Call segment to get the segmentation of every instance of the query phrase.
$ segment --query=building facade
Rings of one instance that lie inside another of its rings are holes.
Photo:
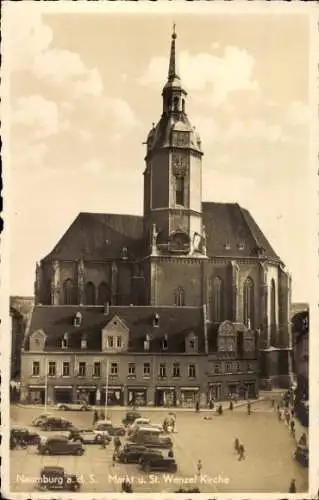
[[[10,300],[11,334],[11,380],[20,380],[21,365],[21,349],[23,348],[24,338],[28,323],[30,319],[34,304],[34,297],[12,296]]]
[[[80,311],[86,307],[102,307],[106,304],[138,312],[140,306],[152,311],[170,309],[170,315],[179,322],[188,309],[199,310],[203,314],[201,335],[211,339],[202,353],[196,353],[200,377],[196,386],[201,394],[206,394],[207,377],[210,372],[211,383],[224,386],[227,378],[243,390],[241,374],[234,367],[245,354],[239,340],[235,358],[227,342],[223,352],[232,363],[232,374],[226,373],[229,368],[217,346],[221,326],[230,325],[240,339],[248,333],[257,338],[259,375],[260,383],[265,387],[276,385],[288,386],[291,368],[290,301],[291,280],[284,265],[249,212],[235,203],[202,202],[202,166],[203,150],[199,134],[191,124],[187,111],[187,93],[176,70],[175,57],[176,32],[172,35],[168,76],[162,92],[162,114],[157,124],[153,126],[147,137],[144,175],[144,216],[80,213],[51,252],[37,265],[35,287],[36,306],[34,314],[44,307],[56,312],[71,306]],[[214,367],[219,361],[226,371],[221,382]],[[154,351],[149,362],[155,366],[164,353]],[[174,354],[178,362],[187,364],[184,352],[176,350]],[[46,336],[50,327],[44,317],[43,324],[36,327]],[[150,353],[136,351],[141,367]],[[30,352],[27,346],[22,358],[30,360]],[[28,335],[33,336],[35,330],[32,324]],[[149,386],[142,379],[143,388]],[[129,400],[129,394],[122,399]],[[168,342],[171,334],[167,331]]]
[[[294,307],[295,313],[292,317],[292,330],[293,342],[294,364],[294,372],[296,376],[297,387],[296,388],[296,396],[297,400],[308,401],[309,397],[309,308],[307,304],[305,304],[299,307],[298,313]]]

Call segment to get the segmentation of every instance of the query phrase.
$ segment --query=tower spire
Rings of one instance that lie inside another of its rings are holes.
[[[176,25],[174,22],[173,26],[173,30],[171,43],[170,58],[169,63],[168,80],[170,81],[175,79],[173,78],[179,78],[177,74],[176,73],[176,56],[175,41],[177,37],[176,30]]]

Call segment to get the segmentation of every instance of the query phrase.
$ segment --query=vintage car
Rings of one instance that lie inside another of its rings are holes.
[[[143,427],[139,427],[128,437],[129,441],[133,442],[140,445],[150,448],[157,448],[170,449],[173,447],[173,443],[172,439],[168,436],[162,436],[160,430],[156,427],[148,426]]]
[[[128,426],[128,430],[130,434],[132,432],[135,430],[139,427],[142,426],[146,426],[150,425],[150,419],[146,418],[137,418],[133,423]]]
[[[139,445],[131,444],[126,444],[121,450],[117,458],[119,462],[124,463],[139,463],[140,458],[146,453],[150,450],[147,447]],[[157,451],[153,452],[161,455],[161,452]]]
[[[110,435],[109,430],[110,427],[108,423],[105,422],[107,421],[99,421],[95,423],[93,427],[93,431],[100,440],[103,436],[106,441],[111,441],[112,439]]]
[[[42,425],[48,418],[50,418],[54,417],[54,414],[46,412],[45,412],[34,418],[32,422],[32,425],[38,427]]]
[[[73,441],[69,440],[67,436],[55,436],[47,438],[42,438],[42,439],[38,446],[38,453],[44,455],[83,455],[85,449],[81,441]]]
[[[309,450],[307,446],[302,445],[298,444],[294,454],[294,458],[303,466],[307,468],[308,468],[309,464]]]
[[[71,429],[67,436],[69,440],[77,441],[77,440],[83,443],[84,444],[97,444],[101,443],[102,439],[102,436],[98,434],[92,429],[86,428],[88,429]],[[107,438],[106,441],[108,444],[111,440],[111,438]]]
[[[77,476],[73,474],[66,473],[63,467],[55,466],[47,466],[42,468],[40,472],[40,476],[37,484],[39,490],[49,490],[72,491],[77,491],[81,488],[81,484]]]
[[[141,418],[141,414],[138,411],[132,410],[127,412],[125,416],[122,421],[123,425],[127,426],[128,425],[133,423],[137,418]]]
[[[98,428],[108,431],[109,436],[124,436],[126,432],[126,431],[125,427],[121,425],[120,426],[112,424],[111,420],[98,420],[94,425],[93,429]]]
[[[143,471],[148,473],[152,471],[162,471],[175,473],[177,470],[177,465],[174,458],[169,458],[165,457],[157,452],[149,451],[141,456],[139,462],[140,466]]]
[[[64,431],[69,430],[74,427],[71,421],[68,420],[62,417],[48,417],[40,426],[41,430],[46,431]]]
[[[40,435],[25,428],[13,427],[10,431],[10,443],[15,443],[16,445],[20,445],[22,444],[34,446],[38,445],[40,441]]]
[[[77,402],[79,403],[68,404],[62,403],[58,403],[57,406],[57,410],[64,411],[89,411],[92,409],[87,403],[83,402]]]

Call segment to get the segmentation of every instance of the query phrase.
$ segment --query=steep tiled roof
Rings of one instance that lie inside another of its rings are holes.
[[[280,259],[279,258],[262,232],[248,211],[239,206],[237,203],[224,203],[202,202],[203,220],[206,228],[207,240],[207,252],[208,256],[223,256],[227,255],[237,257],[257,256],[257,247],[263,247],[265,257]],[[241,243],[244,246],[240,247]]]
[[[204,351],[204,344],[202,322],[202,309],[197,307],[184,307],[178,308],[174,307],[132,306],[111,306],[108,314],[104,314],[104,308],[93,306],[36,306],[33,312],[29,330],[28,337],[35,331],[42,329],[47,335],[47,347],[53,349],[60,346],[60,342],[64,333],[68,333],[72,349],[80,349],[81,336],[84,332],[87,336],[87,343],[88,349],[97,350],[101,349],[101,331],[116,314],[129,328],[130,334],[129,350],[134,351],[143,351],[146,333],[150,335],[151,341],[151,351],[160,351],[164,335],[168,336],[168,352],[185,352],[185,335],[191,331],[198,335],[199,343],[199,350]],[[76,312],[81,312],[82,320],[80,328],[72,326]],[[152,326],[155,313],[159,314],[159,326]]]
[[[60,240],[49,255],[46,256],[44,260],[74,260],[82,257],[86,260],[102,260],[110,258],[119,258],[123,247],[128,248],[128,257],[133,256],[139,253],[142,244],[143,228],[143,218],[139,216],[116,214],[80,213]]]

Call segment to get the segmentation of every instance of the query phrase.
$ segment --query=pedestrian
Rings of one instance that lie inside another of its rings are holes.
[[[199,401],[196,401],[196,407],[195,405],[196,411],[197,412],[199,412],[199,408],[200,410],[199,405]]]
[[[297,492],[296,487],[295,481],[297,480],[293,479],[292,478],[289,488],[289,493],[295,493]]]
[[[271,402],[271,407],[274,408],[275,406],[275,401],[273,398]]]
[[[233,411],[233,402],[234,401],[230,400],[229,410]]]
[[[101,438],[101,448],[104,449],[106,448],[106,439],[104,435],[102,435]]]
[[[218,414],[221,415],[223,414],[223,408],[221,404],[220,404],[218,408]]]
[[[236,438],[234,442],[234,448],[236,453],[240,453],[239,452],[240,443],[238,438]]]
[[[249,401],[247,404],[247,411],[248,415],[251,415],[251,404]]]
[[[307,446],[307,438],[306,433],[303,433],[300,438],[299,440],[299,444],[302,446]]]
[[[210,409],[214,409],[214,403],[213,399],[210,399],[209,403],[209,407]]]
[[[287,426],[289,426],[290,422],[290,416],[289,411],[286,411],[285,414],[285,418]]]
[[[197,465],[197,474],[200,475],[201,475],[202,467],[202,462],[199,458]]]
[[[245,460],[245,449],[243,444],[240,444],[239,447],[238,452],[239,456],[238,460],[241,461],[241,460]]]
[[[294,420],[291,420],[290,425],[291,436],[295,438],[295,424]]]
[[[281,421],[282,419],[282,413],[280,409],[278,412],[278,420]]]
[[[281,407],[280,406],[279,402],[277,405],[277,412],[279,412]]]
[[[96,409],[95,408],[93,415],[93,426],[94,426],[96,422],[97,422],[99,418],[98,417],[98,413]]]

